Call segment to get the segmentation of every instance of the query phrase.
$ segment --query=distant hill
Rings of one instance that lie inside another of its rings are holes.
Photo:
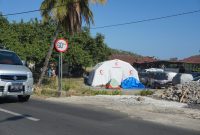
[[[140,63],[153,62],[157,60],[153,57],[138,55],[138,54],[126,51],[114,49],[111,50],[111,55],[109,57],[110,61],[112,59],[119,59],[127,62],[131,64],[131,65],[135,63]]]
[[[109,57],[110,61],[112,59],[119,59],[127,62],[131,64],[136,63],[144,63],[153,62],[159,60],[154,57],[147,56],[143,56],[132,52],[122,50],[114,49],[111,48],[110,51],[111,49],[111,55]],[[176,58],[172,58],[168,61],[177,61],[186,63],[199,64],[200,64],[200,55],[193,55],[195,56],[191,56],[187,58],[181,59],[183,60],[179,60]]]
[[[120,55],[129,55],[134,57],[138,57],[136,58],[141,57],[142,57],[144,56],[131,52],[122,50],[114,49],[111,48],[111,55],[119,54]]]

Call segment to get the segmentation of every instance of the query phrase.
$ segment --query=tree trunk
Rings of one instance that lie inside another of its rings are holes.
[[[46,57],[45,60],[44,65],[42,69],[42,72],[39,79],[38,84],[37,82],[37,87],[40,87],[42,83],[44,76],[48,66],[49,62],[50,59],[53,51],[54,46],[54,42],[57,38],[59,31],[59,24],[58,24],[55,32],[50,46]]]

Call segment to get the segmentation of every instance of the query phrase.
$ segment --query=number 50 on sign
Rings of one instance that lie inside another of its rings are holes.
[[[65,52],[68,48],[68,41],[64,39],[57,39],[55,42],[54,46],[56,50],[56,51],[61,52]]]

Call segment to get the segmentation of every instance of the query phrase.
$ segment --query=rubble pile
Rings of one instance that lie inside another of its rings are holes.
[[[193,82],[189,82],[182,84],[178,84],[174,86],[170,87],[166,90],[165,90],[161,96],[162,99],[170,100],[174,101],[183,102],[181,103],[186,103],[190,104],[191,103],[195,103],[200,104],[200,82],[196,82],[192,81]]]

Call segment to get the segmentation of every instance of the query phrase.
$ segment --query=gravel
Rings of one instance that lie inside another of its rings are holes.
[[[191,109],[188,104],[171,101],[153,99],[153,98],[149,97],[130,95],[118,95],[114,96],[106,95],[99,95],[97,96],[75,96],[69,97],[53,98],[49,98],[46,100],[50,101],[74,104],[84,106],[95,108],[96,107],[101,107],[103,108],[115,110],[124,113],[128,114],[130,118],[154,122],[166,125],[176,126],[200,131],[200,110],[198,109]]]
[[[164,91],[162,95],[161,96],[162,99],[170,100],[175,101],[191,104],[191,103],[195,103],[200,104],[200,82],[196,82],[193,81],[189,82],[183,84],[179,84],[175,86],[171,87]]]

